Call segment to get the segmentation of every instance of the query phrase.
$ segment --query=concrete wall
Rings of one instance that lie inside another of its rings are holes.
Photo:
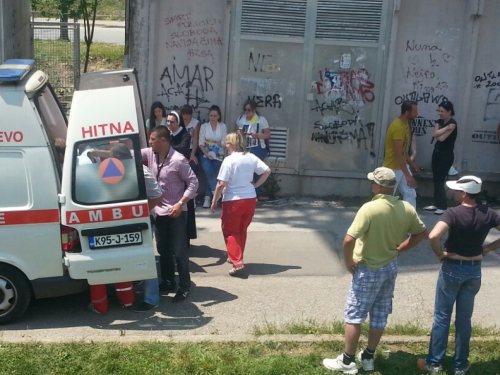
[[[249,96],[271,97],[269,103],[264,101],[260,112],[269,119],[271,126],[289,128],[288,159],[273,167],[280,176],[281,194],[370,196],[370,188],[366,181],[366,173],[383,162],[385,132],[390,122],[400,114],[400,103],[407,98],[419,103],[419,117],[415,123],[418,149],[417,164],[425,168],[419,183],[421,195],[432,195],[431,155],[434,146],[431,134],[436,120],[438,104],[445,99],[455,104],[458,127],[454,166],[463,173],[474,173],[493,183],[488,185],[490,192],[498,189],[500,178],[500,150],[496,128],[500,121],[500,46],[497,41],[500,32],[498,0],[389,0],[384,3],[380,45],[358,43],[314,41],[314,32],[317,0],[308,0],[308,19],[304,38],[255,37],[240,34],[241,0],[212,0],[208,2],[172,0],[167,3],[157,0],[130,0],[129,66],[138,67],[146,114],[153,101],[159,100],[172,109],[188,102],[195,108],[197,116],[204,120],[209,105],[219,104],[229,116],[225,123],[232,125],[241,108],[242,102]],[[370,129],[368,144],[350,136],[341,144],[315,142],[311,135],[315,124],[324,120],[315,111],[314,100],[327,98],[312,87],[322,69],[334,69],[337,65],[337,57],[347,52],[352,54],[353,69],[369,72],[373,98],[362,105],[358,118],[365,124],[376,124]]]
[[[0,62],[13,58],[32,58],[30,24],[30,0],[0,0]]]
[[[202,121],[206,121],[210,106],[219,105],[224,111],[227,70],[227,59],[230,5],[226,0],[212,0],[208,2],[200,2],[196,0],[171,0],[167,2],[159,0],[129,0],[130,28],[128,44],[130,53],[126,65],[138,68],[145,113],[149,117],[149,108],[154,101],[161,101],[168,110],[174,110],[185,104],[191,105],[195,112],[194,116]]]

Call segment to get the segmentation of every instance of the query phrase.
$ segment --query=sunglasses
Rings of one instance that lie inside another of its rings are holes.
[[[252,112],[252,108],[244,108],[244,111],[247,112]]]

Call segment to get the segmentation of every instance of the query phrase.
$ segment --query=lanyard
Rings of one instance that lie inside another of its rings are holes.
[[[165,160],[167,159],[168,155],[168,153],[165,157],[160,166],[159,159],[159,158],[158,154],[155,154],[157,166],[157,170],[156,181],[159,182],[160,175],[161,171],[164,166]]]

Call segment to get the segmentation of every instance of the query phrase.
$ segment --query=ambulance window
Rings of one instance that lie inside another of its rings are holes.
[[[26,207],[29,203],[29,195],[27,175],[28,175],[25,163],[23,158],[23,154],[19,152],[0,152],[0,169],[2,177],[0,179],[0,205],[1,208],[20,207]]]
[[[67,131],[67,121],[65,116],[62,111],[59,103],[50,85],[48,83],[39,93],[35,100],[38,109],[43,123],[46,128],[48,133],[51,137],[51,141],[54,142],[56,138],[66,139]]]
[[[73,174],[73,200],[77,203],[89,205],[145,199],[145,188],[143,183],[139,183],[143,178],[142,160],[139,145],[139,139],[136,135],[132,137],[117,137],[76,143],[74,148],[73,163],[75,170]],[[134,159],[134,155],[139,155],[139,160]]]

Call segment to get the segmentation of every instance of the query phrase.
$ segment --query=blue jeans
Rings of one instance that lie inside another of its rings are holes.
[[[473,311],[475,297],[480,289],[481,283],[481,265],[468,265],[448,264],[445,260],[442,265],[437,283],[434,316],[434,322],[432,330],[428,355],[426,359],[426,364],[442,364],[445,358],[451,317],[454,305],[456,302],[456,310],[455,325],[456,329],[455,352],[453,359],[455,371],[463,370],[467,370],[471,332],[471,318]]]
[[[248,149],[248,151],[256,156],[261,160],[264,161],[267,156],[267,149],[259,146],[255,147],[252,147]],[[257,188],[256,189],[256,195],[259,196],[262,189],[262,185]],[[259,179],[260,175],[254,173],[254,177],[253,181],[255,182]]]
[[[158,305],[160,297],[159,292],[159,287],[158,278],[156,278],[145,280],[143,286],[143,301],[151,305]],[[152,225],[151,226],[153,234],[156,229],[154,217],[150,215]],[[156,263],[155,266],[156,269]]]
[[[215,191],[217,181],[217,177],[222,163],[220,160],[215,159],[211,160],[206,157],[202,155],[199,160],[203,169],[205,173],[207,185],[206,190],[205,196],[211,197],[213,191]]]
[[[155,306],[159,304],[160,295],[159,294],[159,289],[158,278],[155,278],[147,280],[144,281],[143,290],[144,295],[143,296],[144,302],[145,302],[151,305],[155,305]]]

